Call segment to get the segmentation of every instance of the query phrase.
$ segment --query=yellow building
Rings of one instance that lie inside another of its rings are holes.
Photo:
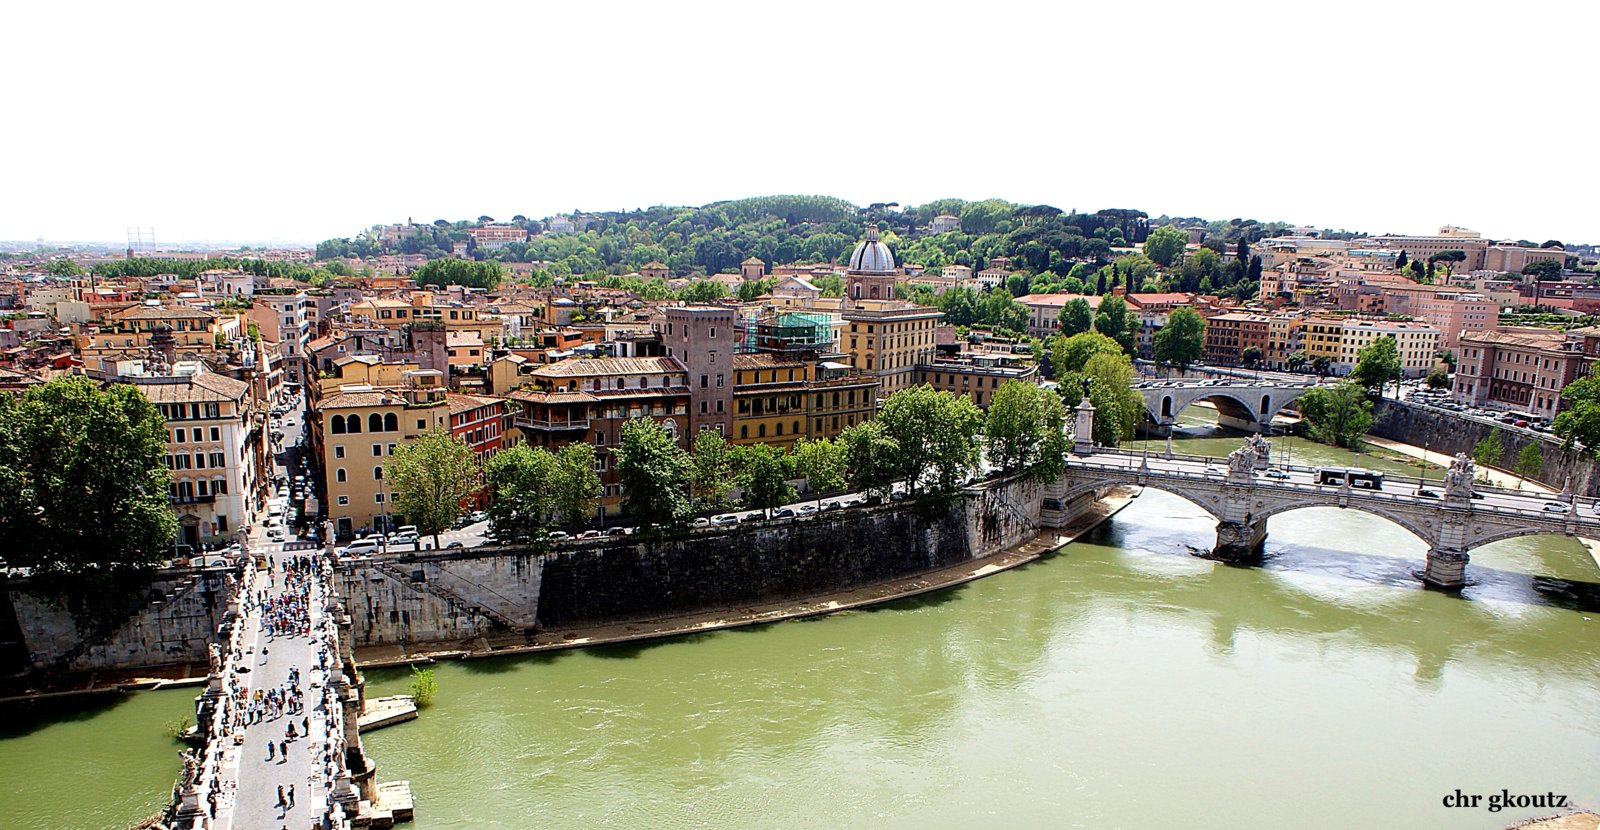
[[[1400,322],[1384,320],[1347,319],[1343,321],[1340,355],[1335,362],[1336,370],[1343,374],[1353,369],[1361,349],[1379,337],[1390,336],[1395,338],[1400,358],[1401,373],[1405,377],[1412,378],[1424,376],[1436,363],[1440,331],[1431,325],[1421,322]]]
[[[1306,319],[1302,328],[1302,344],[1308,361],[1314,361],[1319,357],[1325,358],[1331,363],[1339,362],[1343,337],[1343,320],[1339,318],[1312,317]]]
[[[871,419],[876,414],[877,378],[850,372],[844,364],[787,358],[769,353],[735,355],[734,409],[732,442],[736,444],[768,444],[779,447],[788,447],[800,439],[831,439],[847,428]]]
[[[841,335],[840,349],[848,355],[850,367],[878,379],[879,394],[886,397],[897,391],[917,384],[916,364],[932,360],[935,352],[935,330],[944,313],[938,310],[900,301],[873,302],[861,301],[843,313],[845,328]]]

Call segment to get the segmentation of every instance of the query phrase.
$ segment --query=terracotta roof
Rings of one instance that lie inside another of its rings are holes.
[[[683,367],[675,358],[653,357],[632,358],[607,357],[603,358],[573,358],[544,366],[533,372],[533,376],[546,378],[563,377],[587,377],[599,375],[623,375],[673,373],[685,371]]]
[[[249,383],[209,372],[201,372],[190,377],[187,382],[144,382],[136,383],[137,388],[153,403],[219,402],[229,400],[241,400],[249,389]]]
[[[493,404],[502,403],[502,399],[457,393],[447,393],[448,406],[451,414],[457,414]]]
[[[363,392],[340,392],[326,396],[319,402],[318,409],[323,410],[351,408],[362,408],[389,405],[404,405],[405,398],[388,391],[379,390]]]
[[[201,318],[210,319],[216,317],[213,313],[186,306],[144,306],[140,305],[118,312],[114,315],[123,320],[144,319]]]
[[[750,354],[734,354],[734,369],[783,368],[797,368],[805,366],[805,361],[797,360],[784,360],[771,353],[754,353]]]

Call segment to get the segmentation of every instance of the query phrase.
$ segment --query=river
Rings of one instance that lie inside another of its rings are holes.
[[[1451,793],[1559,793],[1590,807],[1600,805],[1600,566],[1572,539],[1525,537],[1474,552],[1470,586],[1458,597],[1422,590],[1409,573],[1423,564],[1424,545],[1382,519],[1327,507],[1271,518],[1263,565],[1233,568],[1188,555],[1214,540],[1211,521],[1181,498],[1148,490],[1108,523],[1049,559],[951,590],[862,612],[640,645],[439,664],[439,700],[417,721],[366,736],[382,780],[409,779],[417,796],[417,828],[636,828],[1307,827],[1499,828],[1549,809],[1448,809],[1440,801]],[[135,694],[104,708],[57,710],[12,717],[0,739],[0,828],[104,828],[138,818],[161,801],[177,770],[176,745],[163,734],[163,722],[186,714],[192,692]],[[1199,424],[1179,449],[1222,454],[1240,442]],[[1348,464],[1350,452],[1297,444],[1295,462]],[[368,694],[403,693],[404,671],[373,671]]]

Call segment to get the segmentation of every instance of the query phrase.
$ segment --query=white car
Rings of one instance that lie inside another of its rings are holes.
[[[414,545],[419,541],[419,536],[415,530],[403,530],[389,537],[388,542],[389,546],[402,545]]]
[[[739,523],[740,519],[738,515],[734,514],[721,514],[711,518],[710,524],[714,526],[731,526]]]
[[[1563,514],[1571,512],[1571,507],[1565,503],[1559,502],[1546,502],[1542,508],[1544,512]]]
[[[381,550],[380,542],[375,536],[357,540],[336,552],[342,556],[357,556],[373,554]]]

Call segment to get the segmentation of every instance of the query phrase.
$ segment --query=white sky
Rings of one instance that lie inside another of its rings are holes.
[[[783,193],[822,193],[861,203],[995,197],[1085,211],[1113,207],[1222,219],[1239,216],[1381,232],[1428,232],[1447,222],[1497,237],[1600,242],[1591,200],[1598,188],[1595,41],[1600,2],[1570,2],[1094,3],[505,3],[73,3],[17,1],[0,9],[0,98],[7,116],[0,151],[0,239],[124,240],[127,226],[153,226],[158,242],[213,239],[313,241],[392,221],[622,209]]]

